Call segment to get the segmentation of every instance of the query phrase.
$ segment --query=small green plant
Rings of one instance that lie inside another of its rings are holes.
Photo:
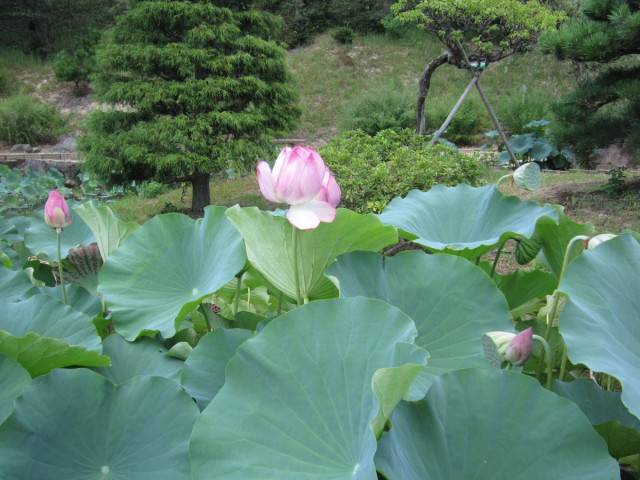
[[[338,27],[331,32],[331,37],[339,43],[344,45],[348,45],[352,44],[355,34],[351,28],[347,27]]]
[[[27,95],[20,95],[0,101],[0,140],[4,140],[10,143],[27,143],[34,145],[54,140],[65,131],[68,121],[68,117],[64,116],[53,106],[48,106],[41,103],[34,97]]]
[[[321,148],[319,152],[333,173],[342,191],[342,205],[358,212],[380,212],[395,196],[403,196],[413,189],[427,190],[439,183],[451,186],[463,183],[474,185],[479,184],[483,169],[478,158],[459,153],[444,145],[428,146],[429,139],[407,129],[400,132],[389,130],[382,130],[372,137],[361,131],[348,132],[337,138],[332,139],[327,146]]]
[[[608,172],[609,178],[607,182],[603,187],[603,189],[606,193],[609,198],[615,198],[619,197],[622,193],[624,189],[624,183],[626,176],[626,167],[623,166],[619,168],[613,169]]]
[[[143,183],[140,187],[140,191],[139,194],[145,198],[153,198],[157,197],[169,189],[169,186],[164,184],[153,181]]]

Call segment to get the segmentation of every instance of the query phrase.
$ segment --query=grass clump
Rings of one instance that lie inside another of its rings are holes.
[[[54,106],[47,106],[38,101],[35,97],[28,95],[18,95],[0,101],[0,140],[4,140],[10,143],[26,143],[34,145],[55,140],[58,136],[65,132],[68,122],[68,117],[63,116]]]
[[[395,196],[403,196],[413,189],[428,190],[436,184],[452,186],[461,183],[479,185],[485,168],[477,157],[460,153],[441,145],[428,147],[428,139],[407,130],[396,132],[392,130],[384,130],[372,137],[361,131],[348,132],[339,137],[332,139],[327,146],[321,148],[319,152],[334,175],[342,191],[341,205],[360,213],[380,212]]]

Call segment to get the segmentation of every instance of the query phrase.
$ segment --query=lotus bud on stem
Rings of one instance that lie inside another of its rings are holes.
[[[63,303],[67,306],[67,301],[64,280],[63,266],[61,260],[61,235],[63,228],[71,224],[73,219],[70,215],[67,203],[62,195],[56,190],[51,190],[44,208],[44,219],[46,224],[53,229],[55,229],[57,234],[57,252],[58,268],[62,290]]]

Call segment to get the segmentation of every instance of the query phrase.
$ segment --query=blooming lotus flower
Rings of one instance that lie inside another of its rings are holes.
[[[511,364],[519,366],[524,364],[528,359],[531,354],[533,343],[533,334],[532,327],[529,328],[517,334],[509,343],[505,351],[505,360],[511,363]]]
[[[335,219],[336,208],[340,201],[341,191],[330,171],[325,165],[321,157],[315,150],[300,146],[292,148],[285,147],[276,160],[272,171],[267,162],[259,162],[257,169],[257,173],[260,190],[267,199],[276,203],[288,203],[287,220],[298,229],[307,230],[316,228],[320,222],[331,222]]]
[[[69,216],[69,208],[63,196],[56,190],[49,191],[50,192],[44,208],[44,216],[46,224],[52,228],[61,229],[72,223],[72,217]]]

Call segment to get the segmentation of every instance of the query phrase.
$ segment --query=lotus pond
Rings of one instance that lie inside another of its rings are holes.
[[[176,212],[157,216],[141,225],[121,222],[108,207],[92,202],[68,205],[74,222],[56,232],[41,216],[0,218],[0,476],[3,480],[168,479],[375,479],[406,480],[497,479],[618,479],[637,471],[640,440],[640,238],[636,232],[598,238],[592,225],[572,222],[558,205],[542,205],[503,195],[495,186],[475,187],[462,185],[411,192],[392,201],[380,215],[361,215],[339,207],[334,219],[307,231],[296,230],[281,211],[267,212],[254,207],[209,207],[198,221]],[[480,258],[512,239],[517,240],[516,258],[524,267],[504,276]],[[510,364],[504,349],[517,333],[531,328],[535,340],[524,365]],[[401,237],[422,247],[389,255]]]

